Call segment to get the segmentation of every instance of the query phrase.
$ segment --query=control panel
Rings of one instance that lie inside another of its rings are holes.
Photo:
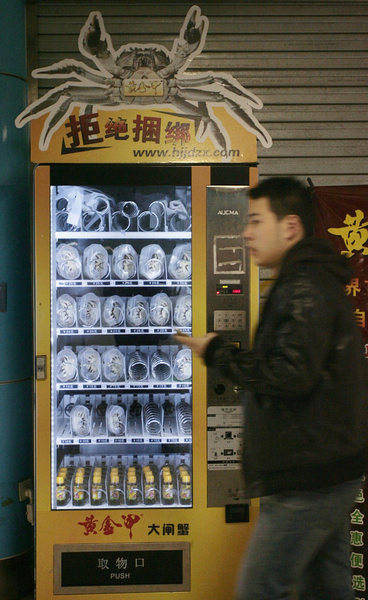
[[[214,185],[207,188],[207,332],[214,331],[239,348],[247,348],[249,343],[249,291],[250,283],[249,262],[242,233],[246,222],[248,209],[247,186],[218,186]],[[208,506],[224,506],[244,503],[244,491],[241,470],[243,421],[241,391],[234,383],[223,377],[217,369],[209,368],[207,376],[207,424]]]

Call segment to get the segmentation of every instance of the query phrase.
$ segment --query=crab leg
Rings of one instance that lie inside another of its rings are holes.
[[[101,84],[106,83],[106,77],[97,71],[85,65],[80,61],[73,59],[64,59],[53,64],[48,67],[43,67],[33,70],[32,76],[36,78],[62,78],[66,78],[69,76],[75,77],[81,81],[92,81]]]
[[[193,88],[188,88],[184,90],[179,88],[178,93],[179,95],[187,99],[204,103],[207,102],[216,102],[214,103],[224,102],[231,110],[231,112],[238,116],[248,130],[255,134],[264,147],[270,147],[272,144],[272,140],[269,134],[252,113],[252,109],[247,107],[242,108],[240,104],[231,99],[220,92],[202,90]]]
[[[217,145],[222,149],[227,149],[227,145],[226,140],[215,120],[209,113],[205,102],[200,102],[198,107],[178,96],[175,96],[172,101],[177,107],[181,109],[188,118],[193,118],[195,122],[196,135],[199,131],[199,137],[204,138],[206,133],[211,133]],[[202,126],[202,131],[199,130]]]
[[[233,113],[235,113],[241,120],[249,131],[255,134],[265,148],[268,148],[272,146],[272,139],[270,135],[267,131],[259,122],[256,117],[252,114],[251,109],[244,109],[235,102],[228,98],[224,98],[225,103],[229,105]]]
[[[259,109],[263,108],[263,102],[254,94],[242,86],[234,79],[229,75],[228,77],[216,75],[211,72],[205,73],[207,74],[196,76],[191,74],[190,79],[185,77],[176,77],[177,84],[181,88],[199,87],[206,85],[218,84],[234,94],[238,96],[241,95],[242,101],[245,101],[254,108]]]
[[[26,108],[16,119],[16,124],[19,128],[29,121],[48,111],[46,110],[55,105],[55,103],[63,97],[68,97],[70,102],[95,104],[100,103],[107,104],[107,86],[104,87],[86,86],[79,82],[65,83],[48,92],[38,100]],[[52,115],[61,110],[57,104],[56,108],[52,111]]]
[[[22,125],[46,112],[48,108],[52,107],[48,117],[45,122],[40,138],[40,147],[47,150],[53,132],[57,130],[63,122],[69,110],[72,103],[81,103],[83,106],[87,101],[90,106],[97,104],[110,105],[114,104],[109,99],[105,88],[82,86],[78,83],[72,84],[64,84],[48,93],[37,102],[31,105],[17,117],[17,121]],[[75,88],[79,92],[74,94]]]

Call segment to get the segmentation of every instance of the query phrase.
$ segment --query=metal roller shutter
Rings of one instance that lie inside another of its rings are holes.
[[[368,69],[368,0],[281,1],[249,1],[215,2],[206,0],[197,3],[210,22],[206,43],[202,54],[193,60],[192,69],[198,71],[227,71],[263,100],[264,108],[256,116],[273,137],[273,146],[268,149],[258,145],[260,175],[289,174],[301,177],[309,176],[315,185],[367,184],[368,128],[368,98],[367,91]],[[101,12],[115,48],[127,43],[159,43],[170,49],[188,10],[195,2],[154,1],[150,2],[128,1],[105,2],[48,0],[43,2],[36,0],[28,4],[30,69],[45,66],[63,58],[87,59],[78,55],[78,34],[89,13],[95,9]],[[31,84],[31,100],[45,93],[50,82],[40,80]]]

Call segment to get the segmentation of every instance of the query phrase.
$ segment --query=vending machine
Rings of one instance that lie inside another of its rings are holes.
[[[241,475],[242,435],[241,391],[197,358],[174,338],[176,330],[198,337],[214,330],[239,347],[249,347],[258,307],[258,276],[247,255],[241,233],[247,218],[247,188],[257,182],[257,138],[268,148],[273,141],[252,112],[263,103],[227,73],[183,73],[193,58],[202,50],[209,22],[196,5],[189,10],[171,52],[158,45],[126,45],[115,51],[100,13],[91,12],[79,36],[79,51],[96,65],[88,68],[82,60],[67,59],[34,71],[34,77],[72,79],[49,90],[17,118],[18,127],[31,120],[32,160],[35,164],[34,189],[35,239],[36,471],[36,600],[61,600],[76,596],[81,600],[113,600],[119,594],[132,600],[224,600],[232,598],[238,566],[254,525],[257,508],[246,502]]]
[[[81,165],[38,165],[35,171],[36,383],[37,410],[36,421],[36,564],[37,600],[75,595],[86,600],[101,594],[105,600],[117,593],[128,593],[130,598],[201,598],[204,592],[214,598],[231,598],[237,566],[252,527],[248,505],[242,496],[241,469],[241,405],[239,393],[214,373],[207,374],[203,364],[175,341],[175,330],[198,336],[214,329],[241,345],[249,344],[251,271],[240,234],[239,222],[246,218],[246,190],[257,169],[243,166]],[[223,184],[231,174],[235,185]]]

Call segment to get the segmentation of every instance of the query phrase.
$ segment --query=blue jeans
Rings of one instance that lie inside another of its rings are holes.
[[[361,483],[360,479],[333,486],[311,491],[295,491],[279,493],[261,499],[259,519],[241,570],[235,600],[290,600],[292,592],[298,591],[298,600],[354,600],[351,578],[350,554],[349,513]]]

